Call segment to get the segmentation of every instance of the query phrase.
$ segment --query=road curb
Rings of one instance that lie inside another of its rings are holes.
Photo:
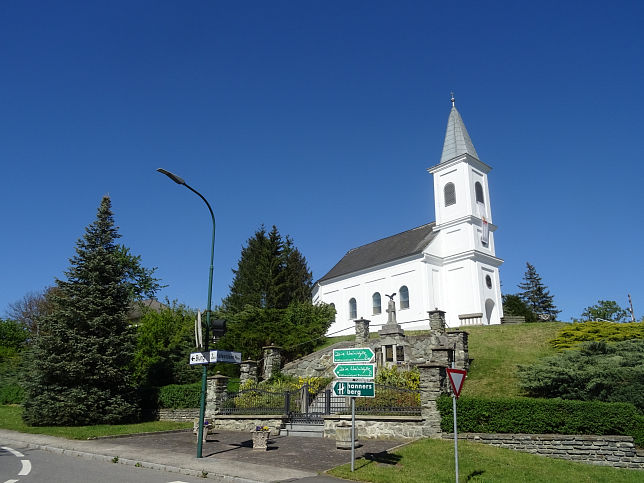
[[[62,448],[54,446],[27,442],[9,438],[3,438],[10,445],[17,445],[31,449],[37,449],[60,455],[74,456],[90,460],[101,461],[151,469],[197,477],[216,480],[229,483],[264,483],[262,481],[214,473],[205,469],[201,471],[189,468],[172,466],[126,458],[116,457],[100,454]],[[206,471],[206,476],[203,475]]]

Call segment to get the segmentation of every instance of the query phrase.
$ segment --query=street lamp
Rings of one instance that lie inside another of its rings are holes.
[[[204,196],[187,184],[184,179],[166,170],[159,168],[157,171],[167,176],[176,183],[184,186],[200,197],[206,203],[212,219],[212,232],[211,249],[209,273],[208,298],[206,316],[206,326],[204,344],[203,350],[207,352],[208,350],[212,295],[213,268],[215,240],[215,219],[213,211],[210,205]],[[202,384],[200,404],[200,412],[198,426],[197,458],[202,458],[202,451],[204,424],[206,395],[207,387],[207,364],[203,364]]]

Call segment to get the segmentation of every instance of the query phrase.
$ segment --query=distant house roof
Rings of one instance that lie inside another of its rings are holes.
[[[376,266],[412,255],[421,253],[433,239],[436,234],[433,230],[436,222],[433,222],[386,238],[349,250],[345,255],[328,273],[317,281],[320,282]]]
[[[167,308],[167,306],[154,299],[145,299],[147,300],[136,301],[131,303],[128,312],[127,316],[127,320],[132,322],[136,322],[141,319],[145,310],[152,310],[159,313],[162,309]]]

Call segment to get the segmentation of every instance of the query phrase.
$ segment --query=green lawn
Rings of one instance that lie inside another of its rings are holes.
[[[630,470],[596,466],[553,459],[465,441],[459,441],[459,482],[505,482],[512,483],[523,482],[574,483],[589,482],[598,483],[643,482],[644,474],[641,470]],[[356,461],[354,473],[350,472],[350,463],[330,470],[328,473],[334,476],[353,480],[386,483],[402,483],[455,482],[453,441],[424,439],[400,448],[390,454],[376,455],[370,460],[361,459]]]
[[[509,397],[521,395],[517,375],[517,364],[530,364],[542,357],[556,353],[555,349],[548,343],[566,324],[561,322],[549,322],[547,323],[532,323],[469,327],[465,329],[469,334],[469,356],[473,359],[462,394],[471,396],[496,397]]]
[[[26,425],[21,419],[22,409],[20,406],[14,406],[2,405],[0,408],[0,428],[17,431],[25,433],[43,434],[71,439],[88,439],[97,437],[128,434],[174,430],[191,428],[193,423],[162,421],[156,421],[134,424],[112,425],[103,425],[68,427],[63,426],[59,427],[45,426],[39,427]]]

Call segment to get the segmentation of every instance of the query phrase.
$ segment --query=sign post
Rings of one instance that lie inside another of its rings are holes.
[[[453,414],[454,436],[455,467],[456,483],[458,483],[459,479],[458,456],[458,443],[457,420],[457,411],[456,400],[459,396],[467,373],[467,371],[459,369],[455,369],[455,364],[452,360],[452,368],[447,368],[446,370],[453,392]]]
[[[339,378],[348,378],[352,381],[334,381],[333,388],[333,394],[337,396],[346,396],[351,397],[351,412],[352,416],[351,431],[351,472],[354,472],[355,452],[355,401],[356,397],[375,397],[375,383],[364,379],[369,379],[373,380],[375,377],[375,363],[372,363],[375,357],[373,350],[369,348],[350,348],[346,349],[333,349],[333,362],[337,364],[333,371],[335,376]]]

